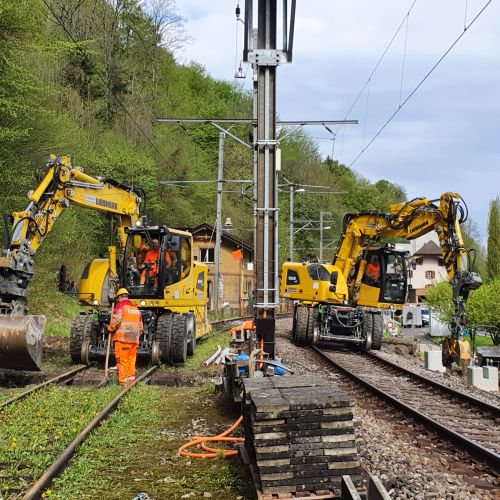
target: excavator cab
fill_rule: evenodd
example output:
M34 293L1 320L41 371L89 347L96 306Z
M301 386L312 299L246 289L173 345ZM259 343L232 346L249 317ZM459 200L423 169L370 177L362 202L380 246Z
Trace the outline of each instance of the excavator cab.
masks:
M388 246L385 247L368 249L366 253L366 259L361 260L358 264L358 273L362 273L361 282L358 300L359 305L374 307L383 307L383 304L404 304L406 300L407 290L407 252L398 251Z
M121 283L128 289L130 298L159 299L163 298L165 288L177 283L189 275L191 261L191 245L188 235L172 234L166 226L147 227L126 228L127 238L121 272Z

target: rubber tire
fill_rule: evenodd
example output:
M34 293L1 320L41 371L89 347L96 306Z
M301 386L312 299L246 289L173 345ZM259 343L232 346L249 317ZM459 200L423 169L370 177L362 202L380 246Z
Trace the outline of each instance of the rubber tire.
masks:
M85 326L85 333L84 331L85 337L83 338L89 338L91 347L97 347L100 334L100 326L99 322L91 317L87 322Z
M185 363L187 356L188 340L187 321L187 317L179 314L174 314L172 320L170 356L171 361L178 363Z
M161 353L160 360L163 362L168 362L170 358L170 345L172 322L172 316L170 313L166 313L159 316L156 323L155 340L159 342Z
M190 321L192 321L192 328L189 329L188 334L187 356L193 356L195 352L196 346L196 320L194 314L190 314L187 316L188 322L188 326Z
M314 329L319 327L319 316L317 308L309 308L308 325L306 339L307 345L312 345L314 337Z
M384 328L383 322L383 318L381 314L373 314L372 345L371 350L380 350L382 346L383 332Z
M306 306L302 305L297 305L297 315L295 335L294 341L295 345L302 347L308 345L308 334L309 320L310 308Z
M86 314L77 316L72 320L70 330L70 356L73 363L81 364L81 351L83 342L86 337L86 327L87 323L91 317L90 315Z

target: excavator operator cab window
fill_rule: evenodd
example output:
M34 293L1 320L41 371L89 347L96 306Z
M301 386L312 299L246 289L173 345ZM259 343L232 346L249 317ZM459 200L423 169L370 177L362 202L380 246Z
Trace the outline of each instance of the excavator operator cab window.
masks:
M371 286L380 287L381 269L380 261L380 257L377 253L373 253L369 252L367 256L367 262L365 267L364 274L361 282Z
M397 303L401 304L405 302L407 289L407 283L406 260L404 254L398 253L387 253L383 256L385 264L383 271L384 276L380 302L386 302Z
M123 281L125 286L129 292L130 296L154 296L158 294L159 286L159 272L161 264L161 236L159 232L149 231L145 231L140 233L135 232L128 235L125 251L123 268L125 275Z
M123 275L122 282L129 292L130 297L162 297L164 288L176 283L188 275L191 267L191 246L188 238L178 235L171 235L160 229L156 230L148 228L140 232L136 231L128 235L124 256Z

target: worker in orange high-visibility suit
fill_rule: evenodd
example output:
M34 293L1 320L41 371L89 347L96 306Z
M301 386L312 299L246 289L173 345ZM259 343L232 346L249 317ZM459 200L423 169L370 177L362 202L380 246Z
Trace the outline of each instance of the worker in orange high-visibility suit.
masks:
M365 271L365 275L368 279L369 281L376 282L380 279L380 266L378 261L378 257L376 255L372 255L370 261L366 266Z
M152 248L146 252L146 255L142 264L139 268L142 272L140 281L141 285L144 285L146 281L146 276L148 276L150 280L153 280L153 282L150 281L150 285L154 284L156 287L156 280L159 272L160 258L160 250L158 238L151 241ZM165 254L165 266L170 268L171 262L170 252L167 251Z
M139 338L143 330L143 326L142 317L140 311L128 298L128 291L124 288L120 288L116 294L117 302L114 307L108 331L113 335L112 338L118 373L118 381L120 385L127 385L135 381L135 369L137 350L139 342Z

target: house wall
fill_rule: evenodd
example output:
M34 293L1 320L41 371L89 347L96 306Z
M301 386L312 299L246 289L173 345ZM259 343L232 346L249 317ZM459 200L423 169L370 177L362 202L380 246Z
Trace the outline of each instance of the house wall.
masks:
M440 256L436 255L415 255L410 258L409 266L409 272L411 272L408 279L408 284L412 286L409 295L409 302L415 303L419 303L423 301L422 297L425 297L426 292L426 288L430 286L433 282L446 280L448 279L446 269L443 265L439 265ZM422 264L417 264L414 270L412 266L412 262L416 262L417 259L422 259ZM425 273L429 271L434 272L434 278L427 278Z
M232 252L238 248L234 243L226 241L223 238L221 242L221 252L220 271L222 279L219 290L220 307L227 302L228 304L227 308L237 312L241 309L244 314L250 305L253 292L254 275L253 270L248 270L248 263L252 262L252 253L246 249L243 249L243 259L237 260L233 259ZM215 256L215 240L209 235L200 235L198 234L193 236L194 255L201 262L201 249L212 249ZM215 309L214 299L216 282L215 277L215 262L206 262L208 266L209 296L209 309Z

